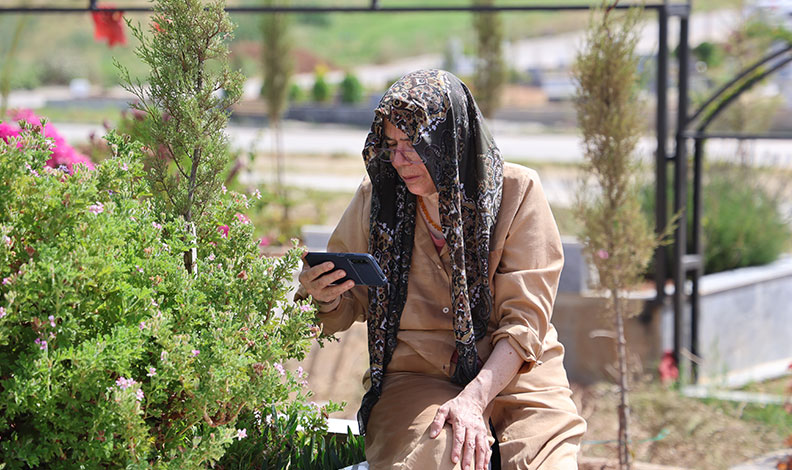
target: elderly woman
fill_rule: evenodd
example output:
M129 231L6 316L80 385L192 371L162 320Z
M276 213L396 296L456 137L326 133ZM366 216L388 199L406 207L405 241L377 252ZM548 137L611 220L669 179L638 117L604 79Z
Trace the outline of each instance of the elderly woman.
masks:
M389 279L388 286L367 288L350 282L333 284L346 274L327 263L302 269L298 297L313 296L325 333L346 330L355 320L367 321L370 368L365 379L367 387L357 419L366 438L366 455L371 469L486 469L494 442L497 438L503 469L577 469L577 451L586 424L575 409L563 364L564 350L550 319L564 257L559 233L535 171L504 163L468 88L452 74L438 70L421 70L404 76L389 88L380 103L363 151L368 177L361 185L330 239L327 251L371 253Z

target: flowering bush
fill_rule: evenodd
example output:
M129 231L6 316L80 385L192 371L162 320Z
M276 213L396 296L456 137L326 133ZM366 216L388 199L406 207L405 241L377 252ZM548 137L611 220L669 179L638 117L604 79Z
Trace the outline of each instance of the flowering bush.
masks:
M93 169L94 165L89 158L83 155L67 144L65 140L50 123L42 123L41 119L30 110L25 109L23 110L14 110L8 113L12 121L19 121L30 126L43 126L44 135L52 140L53 144L49 158L45 164L53 168L64 168L70 173L72 173L74 165L79 163L85 165L86 168ZM0 121L0 139L7 143L9 138L18 136L21 131L20 126L7 122ZM21 145L18 141L17 145Z
M317 429L322 428L321 410L307 404L304 378L279 366L288 358L302 359L309 345L314 311L310 305L285 302L290 283L301 254L296 249L279 259L261 258L248 221L238 215L249 199L229 191L207 207L196 238L186 232L182 218L163 214L149 196L151 191L143 175L140 145L111 134L107 137L114 156L90 171L76 164L71 175L46 166L53 142L33 126L25 125L17 135L0 140L0 394L0 457L6 469L142 468L173 469L203 468L221 458L232 441L245 440L252 429L237 424L240 415L249 416L260 410L288 411ZM183 253L197 248L196 270L190 275L184 267Z

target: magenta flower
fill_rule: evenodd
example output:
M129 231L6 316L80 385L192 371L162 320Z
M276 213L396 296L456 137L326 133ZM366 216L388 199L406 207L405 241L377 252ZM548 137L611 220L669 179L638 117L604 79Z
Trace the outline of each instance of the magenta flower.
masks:
M276 363L273 364L273 366L278 372L281 376L284 376L285 374L285 370L282 365L282 364L276 362Z
M158 222L152 222L152 226L157 229L161 230L162 229L162 225L157 223Z
M148 370L147 376L150 377L152 377L156 375L156 368L152 367L149 367Z
M271 240L270 238L265 236L266 237L262 237L259 241L259 246L262 247L269 246L271 242Z
M250 223L250 219L245 215L241 213L236 213L235 215L238 220L243 224L247 224Z
M121 170L126 171L128 171L128 167L126 163L123 163L121 167Z
M194 357L196 357L200 354L200 350L196 349L194 349L191 351L191 355Z
M138 401L142 401L144 398L144 393L142 389L140 388L136 390L135 394Z
M2 317L6 316L6 311L4 307L0 307L0 318L4 318Z
M296 371L298 378L303 378L304 372L304 370L302 366L299 366Z
M139 328L140 330L144 330L147 326L145 322L143 321L141 321L139 325Z
M239 440L240 440L247 437L247 435L246 428L242 429L238 429L236 434L235 437Z
M10 278L6 277L4 279L3 277L2 284L5 285L10 284L11 281Z
M38 345L41 350L46 350L48 347L47 341L46 340L42 340L39 338L38 338L33 342Z
M609 257L609 253L605 250L601 249L597 252L597 256L601 259L608 259Z
M54 327L56 326L55 319L53 315L50 315L48 318L49 321L51 326Z
M96 203L96 204L89 206L88 207L88 211L94 214L99 214L103 212L104 211L104 207L102 203Z
M308 312L312 311L313 308L309 305L303 305L299 307L302 312Z
M222 238L228 238L229 229L229 225L222 225L217 228L217 230L221 235Z

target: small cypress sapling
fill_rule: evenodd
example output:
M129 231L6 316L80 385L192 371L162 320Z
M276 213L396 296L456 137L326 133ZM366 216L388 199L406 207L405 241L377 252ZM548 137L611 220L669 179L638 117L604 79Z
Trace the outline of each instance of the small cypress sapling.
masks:
M578 194L575 211L582 222L581 238L585 252L598 272L597 287L609 294L610 312L614 321L619 374L620 402L618 409L619 421L619 469L630 469L628 383L626 357L626 339L624 333L624 318L639 312L630 312L625 297L627 292L638 285L658 243L666 238L672 227L658 239L641 213L636 177L638 168L634 156L637 144L642 132L643 105L636 95L638 82L636 46L638 38L639 9L630 10L626 15L619 15L612 10L617 1L595 13L587 31L586 40L573 66L573 74L577 84L576 106L578 122L583 138L585 178Z
M242 74L230 70L227 44L234 28L224 9L224 0L218 0L207 3L197 0L156 0L152 22L146 27L126 22L140 43L135 54L150 67L146 88L139 80L132 80L127 69L116 61L126 89L140 100L131 106L147 114L142 139L150 149L164 150L170 158L149 158L147 175L159 202L168 214L181 217L191 227L198 226L205 209L217 197L222 185L221 175L230 161L227 138L224 132L230 107L241 97ZM192 272L195 266L195 252L189 250L185 255L185 267Z

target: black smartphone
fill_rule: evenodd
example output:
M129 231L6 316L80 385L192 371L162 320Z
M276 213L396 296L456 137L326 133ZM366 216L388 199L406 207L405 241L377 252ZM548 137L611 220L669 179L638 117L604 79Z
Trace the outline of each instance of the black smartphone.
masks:
M325 262L329 261L334 264L334 270L343 269L347 276L333 283L340 284L351 279L357 285L382 286L387 284L387 280L382 270L375 259L367 253L308 252L305 257L305 262L312 267Z

